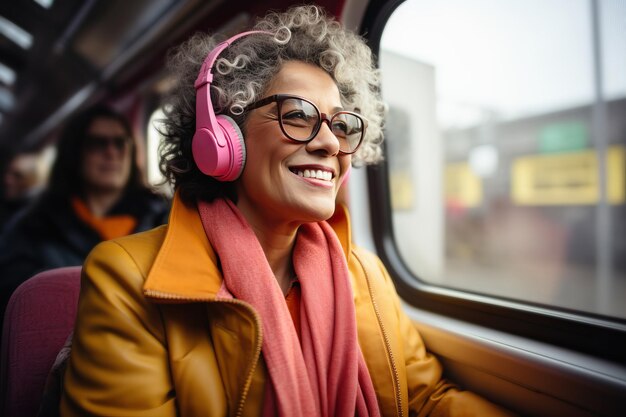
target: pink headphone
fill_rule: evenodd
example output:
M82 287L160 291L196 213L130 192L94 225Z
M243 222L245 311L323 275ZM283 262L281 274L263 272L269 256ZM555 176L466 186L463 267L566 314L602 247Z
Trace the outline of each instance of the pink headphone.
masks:
M196 129L192 142L192 152L194 160L201 172L220 181L233 181L237 179L243 170L246 156L243 134L237 124L231 117L224 115L215 115L210 94L210 85L213 79L212 69L214 64L221 52L241 37L257 33L273 35L273 33L264 31L248 31L236 35L217 45L207 56L203 63L194 85L196 92Z

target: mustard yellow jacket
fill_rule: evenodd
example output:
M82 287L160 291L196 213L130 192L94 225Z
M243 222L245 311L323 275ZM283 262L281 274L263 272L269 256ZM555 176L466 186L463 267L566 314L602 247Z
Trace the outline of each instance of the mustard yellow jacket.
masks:
M261 352L262 337L259 317L251 306L241 301L216 298L222 279L216 257L206 237L198 213L175 198L168 225L150 231L103 243L94 249L84 264L80 301L71 355L64 381L65 389L61 403L61 416L188 417L235 416L259 416L262 409L266 371ZM351 244L348 216L344 209L339 208L330 222L342 243L348 262L353 289L359 340L377 395L382 416L498 416L506 414L491 404L442 380L442 369L437 360L426 351L419 334L403 312L389 276L377 257Z

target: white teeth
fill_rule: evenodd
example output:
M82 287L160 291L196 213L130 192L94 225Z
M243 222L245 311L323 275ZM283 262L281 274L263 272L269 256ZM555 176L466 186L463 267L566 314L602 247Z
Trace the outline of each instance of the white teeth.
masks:
M327 171L317 170L312 170L307 169L303 170L296 170L293 172L299 176L306 178L314 178L326 181L331 181L332 177L332 173Z

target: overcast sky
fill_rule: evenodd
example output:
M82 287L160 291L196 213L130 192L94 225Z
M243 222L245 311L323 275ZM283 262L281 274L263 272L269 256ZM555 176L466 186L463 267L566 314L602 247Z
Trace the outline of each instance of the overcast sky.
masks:
M383 34L381 47L435 66L437 96L439 100L438 111L444 122L462 107L493 110L507 119L561 109L589 103L594 97L590 0L407 0L391 17ZM607 98L626 97L626 0L600 0L603 44L604 92Z

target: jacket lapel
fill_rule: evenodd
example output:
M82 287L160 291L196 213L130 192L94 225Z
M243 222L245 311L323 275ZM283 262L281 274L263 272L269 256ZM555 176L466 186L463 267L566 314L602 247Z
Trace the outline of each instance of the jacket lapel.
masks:
M177 343L170 346L178 352L170 352L175 359L174 367L186 371L173 377L175 386L181 387L198 378L194 363L213 363L217 368L224 389L212 385L206 401L206 411L223 408L220 398L224 398L232 415L240 407L241 399L250 388L252 376L259 361L262 339L255 312L243 302L220 296L219 292L223 281L218 265L219 261L206 236L196 208L186 206L176 193L173 201L165 238L145 281L143 289L146 296L158 303L187 303L206 302L206 322L193 313L191 317L182 313L201 312L195 306L187 305L181 307L170 305L163 307L168 320L172 320L172 329L186 329L204 323L205 329L198 328L185 336L176 338ZM198 412L198 398L189 399L189 404L183 398L179 398L181 412L187 409L192 415ZM246 401L258 402L261 398L251 398L249 394ZM207 335L199 340L191 336L200 334ZM197 348L207 341L211 342L204 348ZM200 380L197 386L203 386ZM205 359L198 360L199 355Z
M211 247L203 229L199 216L195 207L187 207L176 194L173 201L167 230L165 238L152 267L144 284L144 292L148 297L158 299L168 299L167 294L182 300L197 301L214 299L222 283L221 273L218 268L217 256Z
M144 284L144 293L150 298L168 298L158 296L158 294L171 294L182 300L207 300L215 298L222 284L222 276L218 266L218 259L206 236L196 207L187 207L176 192L172 205L166 236L153 265ZM350 223L346 208L342 205L337 205L334 215L327 221L335 231L343 248L346 259L349 259L351 248Z

